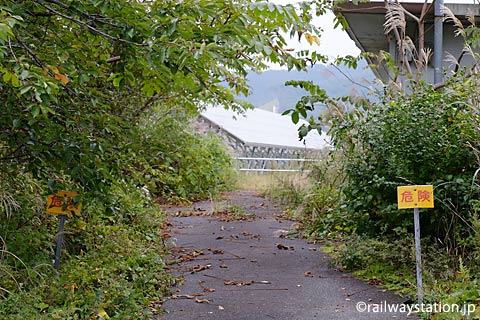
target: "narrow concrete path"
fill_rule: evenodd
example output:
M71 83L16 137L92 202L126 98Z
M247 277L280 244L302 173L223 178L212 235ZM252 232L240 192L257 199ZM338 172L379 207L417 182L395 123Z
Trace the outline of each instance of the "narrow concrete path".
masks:
M417 319L404 313L385 313L385 303L392 304L402 303L405 299L354 278L349 274L331 268L331 260L321 252L319 246L300 239L289 238L292 222L280 218L281 209L269 200L258 196L254 192L240 191L226 195L226 200L216 202L198 202L189 207L165 207L170 216L173 249L170 263L171 273L184 277L184 283L176 288L173 296L162 305L166 312L159 319L171 320L218 319L226 320L285 319L293 320L328 319ZM371 312L359 312L369 307Z

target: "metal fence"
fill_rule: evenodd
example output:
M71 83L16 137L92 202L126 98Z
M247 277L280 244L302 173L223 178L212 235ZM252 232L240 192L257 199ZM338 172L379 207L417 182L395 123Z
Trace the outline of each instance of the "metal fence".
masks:
M294 158L278 158L256 157L236 157L237 165L239 171L248 172L303 172L307 173L311 171L311 164L320 161L316 159Z

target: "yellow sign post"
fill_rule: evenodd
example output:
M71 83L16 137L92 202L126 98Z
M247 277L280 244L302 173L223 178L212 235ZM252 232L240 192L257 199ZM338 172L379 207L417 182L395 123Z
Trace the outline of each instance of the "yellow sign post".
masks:
M434 208L433 185L415 185L413 186L403 186L397 187L398 209L419 208Z
M418 303L421 304L423 299L422 265L421 256L420 233L420 227L419 208L433 208L434 206L433 185L414 185L412 186L401 186L397 187L398 209L414 209L414 228L415 236L416 258L417 291L418 299Z
M46 210L47 212L57 214L60 220L60 226L58 235L57 240L57 244L55 260L55 268L58 270L60 266L60 262L61 252L63 241L64 228L67 215L71 215L73 213L78 216L80 216L82 205L78 200L79 194L74 192L64 191L60 191L55 194L48 196Z
M69 215L73 213L79 217L81 210L82 206L79 201L75 201L79 194L74 192L64 191L60 191L53 195L49 195L47 201L47 205L46 212L62 215Z

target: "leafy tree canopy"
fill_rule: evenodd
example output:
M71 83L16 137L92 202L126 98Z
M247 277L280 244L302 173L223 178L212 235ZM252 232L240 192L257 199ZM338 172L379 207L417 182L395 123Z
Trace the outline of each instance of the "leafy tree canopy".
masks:
M295 9L292 5L281 6L262 1L212 1L198 0L174 1L79 0L10 0L0 5L0 95L3 111L0 117L1 150L0 159L6 173L22 169L53 181L56 174L66 174L86 187L99 188L109 175L121 166L118 157L119 149L128 146L128 132L153 105L181 106L183 110L198 110L204 103L223 104L235 110L247 105L234 99L235 94L248 94L248 87L244 79L248 69L259 70L265 69L268 63L278 63L289 68L304 68L307 60L294 58L286 48L285 35L316 37L319 31L309 24L312 3L304 3ZM323 4L317 2L317 14L322 13Z

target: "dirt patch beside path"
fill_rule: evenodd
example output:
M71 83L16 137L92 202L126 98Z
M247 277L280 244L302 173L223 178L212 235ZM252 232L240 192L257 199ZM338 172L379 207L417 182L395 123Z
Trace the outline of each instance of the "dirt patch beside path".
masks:
M231 320L280 319L414 319L415 317L400 313L372 312L358 312L357 305L362 309L363 303L378 311L385 303L392 304L402 303L405 299L387 291L353 278L350 274L330 268L330 259L320 251L319 246L300 239L291 238L292 222L281 218L281 208L270 200L248 191L239 191L227 194L223 200L197 202L190 206L167 206L163 209L170 215L172 252L169 266L173 275L184 276L183 284L174 289L174 295L162 305L167 313L160 315L158 319L172 320L217 319Z

